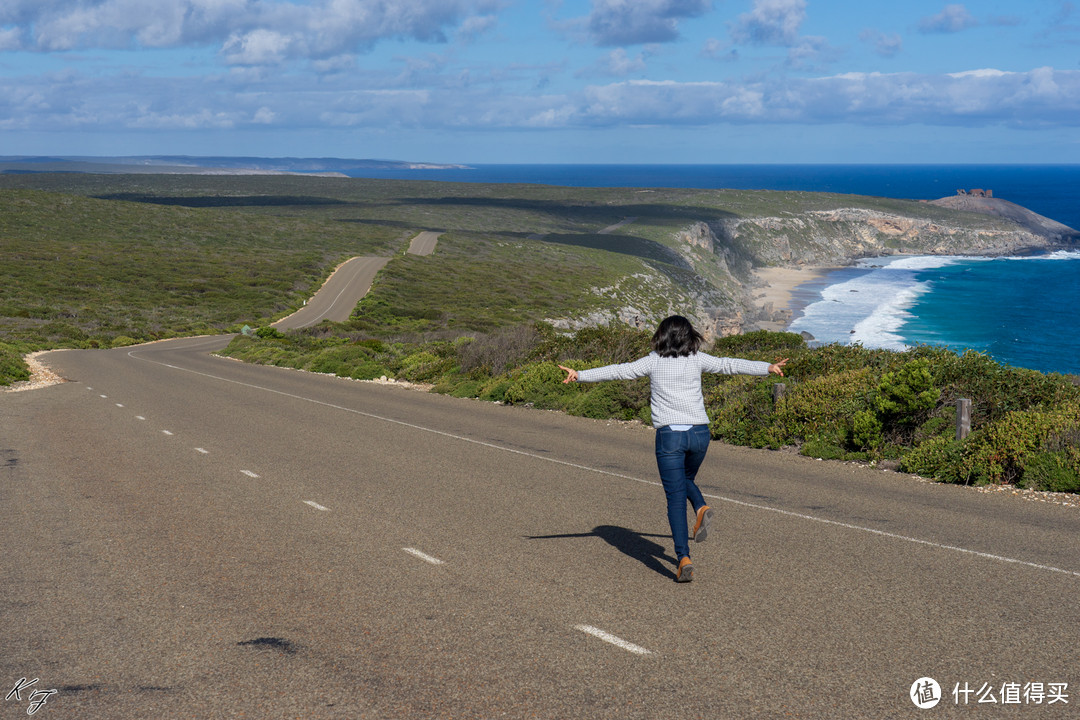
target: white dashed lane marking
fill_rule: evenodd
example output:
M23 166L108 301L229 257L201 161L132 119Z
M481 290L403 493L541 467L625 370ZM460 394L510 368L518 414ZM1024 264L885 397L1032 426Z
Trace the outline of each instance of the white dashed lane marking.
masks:
M329 508L325 507L314 501L310 500L305 500L304 503L320 511L329 511Z
M249 470L242 470L241 472L249 477L254 478L259 478L259 475Z
M209 454L209 451L203 448L199 447L195 448L195 450L201 454Z
M645 655L651 654L651 651L638 645L631 643L591 625L580 624L573 627L582 632L586 633L634 654Z
M404 551L429 563L435 565L441 565L445 562L414 548L405 547L407 548L403 548Z
M175 434L170 431L166 430L162 430L162 433L167 436L172 436Z
M146 419L144 416L138 415L134 417L136 418L136 419L141 421L145 421Z

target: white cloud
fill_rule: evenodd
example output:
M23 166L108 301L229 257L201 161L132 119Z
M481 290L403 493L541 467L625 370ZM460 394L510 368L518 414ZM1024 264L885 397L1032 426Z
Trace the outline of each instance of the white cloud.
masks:
M618 46L638 44L670 42L679 38L679 22L686 19L700 17L711 10L711 0L593 0L593 9L586 21L589 35L598 46Z
M22 46L21 31L17 28L10 28L6 29L0 28L0 52L5 51L12 51L19 50Z
M267 107L260 107L256 112L252 120L253 123L258 124L273 124L277 117L277 114Z
M495 15L478 15L466 19L460 26L458 30L458 36L469 40L474 40L478 37L497 25L498 19Z
M722 41L716 38L709 38L705 43L701 52L701 56L719 60L728 60L733 61L739 59L738 49L734 49L730 43Z
M368 49L381 40L389 38L408 38L429 42L445 42L447 31L458 28L466 35L474 35L490 27L503 0L276 0L5 0L0 6L0 27L11 25L33 38L32 49L50 51L83 49L150 48L178 47L189 44L218 46L236 62L252 62L262 55L272 63L282 60L281 46L288 45L290 57L307 56L318 60ZM264 44L273 37L278 50Z
M491 76L435 78L442 84L406 89L394 83L394 75L345 74L323 76L317 84L302 73L283 74L242 65L235 71L213 77L181 78L130 76L103 79L73 71L50 76L0 77L0 125L6 129L62 130L177 129L264 127L269 122L282 131L302 131L336 127L447 129L589 128L650 125L803 124L838 124L882 127L903 125L1074 129L1080 127L1080 70L1062 70L1046 67L1024 72L983 69L939 75L912 73L849 73L811 78L780 77L749 82L688 82L635 80L591 85L578 92L555 94L515 92L523 84L513 72L503 81ZM627 54L623 60L632 66L636 60Z
M964 5L960 4L949 4L938 14L922 18L918 26L920 33L956 33L978 25L978 21L972 17Z
M576 73L576 77L593 77L597 76L618 77L624 77L631 74L644 72L647 68L645 52L639 53L635 56L631 57L624 48L616 48L600 58L591 66Z
M238 65L255 65L278 64L284 60L291 44L292 40L284 35L270 30L257 29L242 35L233 35L226 41L222 50L227 63Z
M741 44L774 45L789 47L798 44L800 28L806 17L806 0L754 0L751 12L740 15L730 28L731 36L734 41Z
M895 33L886 34L874 29L863 29L859 36L861 41L872 46L877 54L883 57L894 57L902 51L903 47L903 42L901 36Z

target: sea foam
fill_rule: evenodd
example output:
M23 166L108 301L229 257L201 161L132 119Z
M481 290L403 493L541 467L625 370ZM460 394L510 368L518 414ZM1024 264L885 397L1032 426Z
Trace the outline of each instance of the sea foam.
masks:
M789 327L792 332L807 332L821 343L860 344L866 347L902 350L907 347L899 331L911 315L907 312L923 294L931 290L931 281L917 279L919 272L952 264L962 259L954 256L906 256L901 258L883 258L863 260L851 268L834 272L829 278L835 282L822 289L821 299L808 305Z

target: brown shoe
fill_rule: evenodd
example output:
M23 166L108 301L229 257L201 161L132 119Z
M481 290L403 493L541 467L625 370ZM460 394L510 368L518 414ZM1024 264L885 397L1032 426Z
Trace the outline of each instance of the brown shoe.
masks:
M677 582L688 582L692 581L693 571L693 566L689 557L683 557L680 561L678 567L676 579Z
M708 530L713 514L712 508L704 504L697 512L696 523L693 529L692 535L695 542L702 542L707 538Z

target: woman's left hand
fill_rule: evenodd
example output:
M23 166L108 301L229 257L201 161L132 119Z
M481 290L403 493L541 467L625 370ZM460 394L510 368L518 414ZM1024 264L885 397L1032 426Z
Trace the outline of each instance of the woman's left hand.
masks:
M778 375L784 377L783 368L788 361L788 358L785 358L773 364L770 364L768 369L770 373Z

